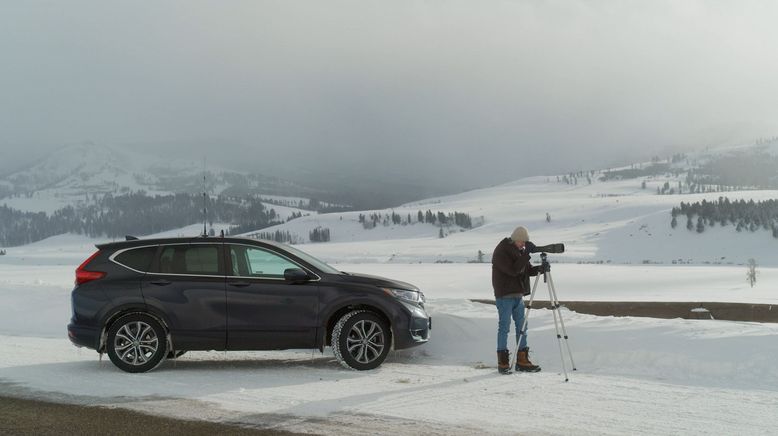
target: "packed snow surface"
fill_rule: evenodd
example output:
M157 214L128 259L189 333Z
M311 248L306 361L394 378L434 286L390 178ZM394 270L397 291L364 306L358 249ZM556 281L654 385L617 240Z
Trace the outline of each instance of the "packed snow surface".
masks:
M69 296L75 266L94 251L93 240L75 236L63 236L16 249L0 259L0 388L6 394L94 405L128 408L161 415L236 423L293 431L350 434L771 434L778 425L778 368L778 325L742 322L590 316L562 310L577 371L566 361L570 382L564 383L558 343L550 310L533 310L530 314L531 359L544 368L541 373L500 376L495 371L495 307L468 300L491 297L488 264L336 264L342 270L378 274L412 282L426 291L433 327L431 342L418 348L392 353L381 368L365 372L348 371L339 366L330 352L303 350L271 352L190 352L177 361L167 361L155 371L144 374L125 374L91 350L71 346L64 329L70 315ZM778 302L772 286L743 287L743 268L720 266L650 266L557 264L552 271L561 299L673 301L677 300ZM773 282L776 271L763 268L760 280Z

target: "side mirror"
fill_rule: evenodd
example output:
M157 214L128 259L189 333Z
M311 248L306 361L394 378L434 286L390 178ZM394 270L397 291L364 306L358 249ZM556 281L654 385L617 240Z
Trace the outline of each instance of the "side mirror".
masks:
M284 270L284 278L287 282L294 283L302 283L310 280L309 275L303 270L299 268L289 268Z

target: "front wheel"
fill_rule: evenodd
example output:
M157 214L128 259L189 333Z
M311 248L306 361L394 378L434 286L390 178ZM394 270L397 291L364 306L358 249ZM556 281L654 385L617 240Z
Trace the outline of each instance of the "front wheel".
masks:
M378 367L387 357L391 342L391 332L387 323L373 312L362 310L356 310L346 314L338 321L333 331L331 344L336 359L346 368L358 370L369 370Z
M167 354L167 341L165 331L158 321L152 317L141 313L137 313L121 317L109 328L107 335L107 352L111 361L119 368L124 371L133 373L146 372L155 368L163 361Z

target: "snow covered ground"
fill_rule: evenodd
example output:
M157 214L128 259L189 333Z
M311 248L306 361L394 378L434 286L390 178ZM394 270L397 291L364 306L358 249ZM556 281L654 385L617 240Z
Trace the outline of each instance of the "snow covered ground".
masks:
M493 366L494 308L457 299L431 302L435 326L433 339L428 345L408 352L394 352L383 366L373 372L344 371L329 353L292 352L192 352L147 374L124 374L107 361L98 362L95 352L72 347L66 339L1 335L0 342L0 376L6 393L80 403L122 407L171 416L269 426L277 429L345 434L696 434L772 434L778 424L778 371L773 363L778 351L778 326L730 322L598 317L564 312L578 369L564 384L551 315L546 309L531 313L533 360L544 367L543 373L499 376Z
M147 374L124 374L105 359L99 363L96 352L71 346L64 329L70 315L69 296L75 266L92 252L95 241L75 236L62 236L15 249L0 259L0 388L6 394L112 407L122 407L162 415L255 425L292 431L355 434L772 434L778 426L778 371L774 363L778 355L778 325L741 322L591 316L563 311L577 368L565 384L551 312L537 309L530 314L530 340L533 361L544 367L542 373L501 376L495 372L495 310L492 306L471 302L467 299L491 297L488 264L337 264L338 269L385 275L418 284L427 293L434 327L431 342L416 349L391 353L386 363L375 371L357 372L342 369L327 350L324 355L308 350L277 352L192 352ZM552 270L561 300L742 301L778 304L774 269L761 269L760 283L753 289L746 286L742 266L586 265L559 263Z
M125 374L92 351L71 346L64 330L70 316L70 295L75 267L92 253L97 240L67 234L13 249L0 258L0 388L4 393L79 403L129 408L157 414L263 426L292 431L347 434L775 434L778 429L778 325L742 322L592 316L563 311L577 368L565 384L551 312L537 309L530 316L530 340L533 361L543 366L543 373L500 376L495 371L495 307L469 301L492 298L489 264L470 263L481 249L487 263L494 245L518 224L525 224L536 243L565 242L567 253L550 255L555 284L561 301L702 301L778 304L778 242L768 232L738 233L730 226L710 228L701 234L669 226L671 206L717 197L756 199L778 198L777 190L685 195L653 195L665 178L650 179L644 191L636 179L572 186L537 177L482 190L405 205L393 211L405 216L421 211L468 212L473 218L485 217L483 226L438 238L439 228L429 224L382 226L366 231L358 221L359 212L310 215L264 231L285 230L305 235L316 226L331 228L333 242L300 246L343 270L386 276L416 284L426 293L433 322L432 340L421 348L393 353L381 368L366 372L347 371L337 364L328 349L324 355L308 350L277 352L192 352L147 374ZM745 261L753 256L759 265L756 287L747 285ZM196 225L155 236L197 235L201 227Z

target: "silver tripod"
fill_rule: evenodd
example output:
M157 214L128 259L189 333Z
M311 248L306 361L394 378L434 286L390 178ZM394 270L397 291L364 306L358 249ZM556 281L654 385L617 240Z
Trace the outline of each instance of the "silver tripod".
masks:
M558 298L550 271L550 265L547 260L547 253L541 253L542 266L543 270L543 279L547 286L549 294L549 302L551 306L559 348L563 371L565 378L565 383L569 380L566 367L566 363L562 345L562 337L564 339L572 370L575 371L576 369L569 343L567 333L560 310L561 305ZM523 335L526 336L529 314L535 297L540 275L537 275L534 283L529 300L526 305L524 320L521 330L517 336L517 352L515 353L510 367L515 368L516 361L518 357L518 346Z

